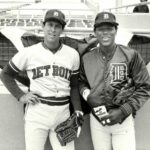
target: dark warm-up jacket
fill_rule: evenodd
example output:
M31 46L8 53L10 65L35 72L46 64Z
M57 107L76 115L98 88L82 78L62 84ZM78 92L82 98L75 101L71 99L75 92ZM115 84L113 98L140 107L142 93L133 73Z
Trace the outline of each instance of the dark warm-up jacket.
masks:
M95 102L95 106L98 106L102 104L102 103L110 108L114 108L119 107L123 112L125 116L127 116L131 114L135 114L136 111L140 109L143 104L150 98L150 78L144 62L138 52L128 47L121 45L116 45L116 49L112 57L107 60L101 55L99 46L93 49L93 50L87 53L83 56L81 60L80 77L80 92L82 96L84 90L87 88L91 90L93 94L98 96L100 97L99 101L92 101L93 104L88 104L92 106ZM128 81L128 79L132 79L133 84L131 85L135 87L135 89L132 95L125 101L119 105L117 106L112 102L113 98L117 95L116 91L120 91L125 85Z

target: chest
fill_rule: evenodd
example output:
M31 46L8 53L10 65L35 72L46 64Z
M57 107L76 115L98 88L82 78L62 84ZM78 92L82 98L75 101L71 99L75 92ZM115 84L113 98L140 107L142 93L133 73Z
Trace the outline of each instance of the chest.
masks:
M53 53L48 51L49 50L44 50L46 51L38 51L38 52L31 55L30 56L28 59L27 64L27 72L29 77L33 79L46 78L57 77L61 77L61 78L69 80L71 73L72 72L74 63L73 64L72 56L71 56L67 53L61 52L61 51L54 54Z
M104 82L104 81L108 84L112 84L119 83L127 79L127 78L129 74L129 63L124 55L120 54L121 53L116 54L109 60L103 59L103 57L97 53L96 55L91 55L90 58L86 58L85 62L87 62L88 63L84 63L85 72L87 77L91 84L93 84L95 82Z
M72 69L72 64L73 66L72 60L69 55L70 54L67 54L63 52L58 52L54 54L51 52L47 50L43 51L39 51L36 53L35 53L29 57L27 67L28 71L29 70L40 67L40 68L48 66L46 67L51 68L52 68L56 66L58 67L62 67L67 68L70 70Z

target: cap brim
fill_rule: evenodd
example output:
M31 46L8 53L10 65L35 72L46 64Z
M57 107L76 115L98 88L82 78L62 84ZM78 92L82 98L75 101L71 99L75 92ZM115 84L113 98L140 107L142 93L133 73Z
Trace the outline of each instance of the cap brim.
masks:
M95 23L94 26L95 27L96 27L108 24L113 26L117 26L120 25L116 22L103 22L99 23Z
M65 23L64 21L54 17L50 17L52 18L48 18L43 21L45 22L50 21L54 21L58 22L62 25L66 25L66 21Z

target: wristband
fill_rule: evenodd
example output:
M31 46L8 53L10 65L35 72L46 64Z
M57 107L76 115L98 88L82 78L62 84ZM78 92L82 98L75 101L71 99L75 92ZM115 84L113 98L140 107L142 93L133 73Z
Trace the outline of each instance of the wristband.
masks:
M85 101L87 101L87 98L90 93L90 89L86 89L83 91L83 95L82 95Z
M82 117L84 114L82 111L78 110L75 111L75 112L77 115L77 117L79 113Z

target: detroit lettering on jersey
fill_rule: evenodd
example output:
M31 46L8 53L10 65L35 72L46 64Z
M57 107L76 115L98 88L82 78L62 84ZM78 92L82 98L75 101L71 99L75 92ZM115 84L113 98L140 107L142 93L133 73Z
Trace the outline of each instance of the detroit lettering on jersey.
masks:
M67 68L61 66L55 65L45 65L47 66L43 66L37 67L33 69L32 68L33 75L32 79L36 79L44 76L48 76L50 75L50 71L49 71L51 68L52 72L52 76L58 76L64 78L68 80L70 80L70 78L72 71Z

